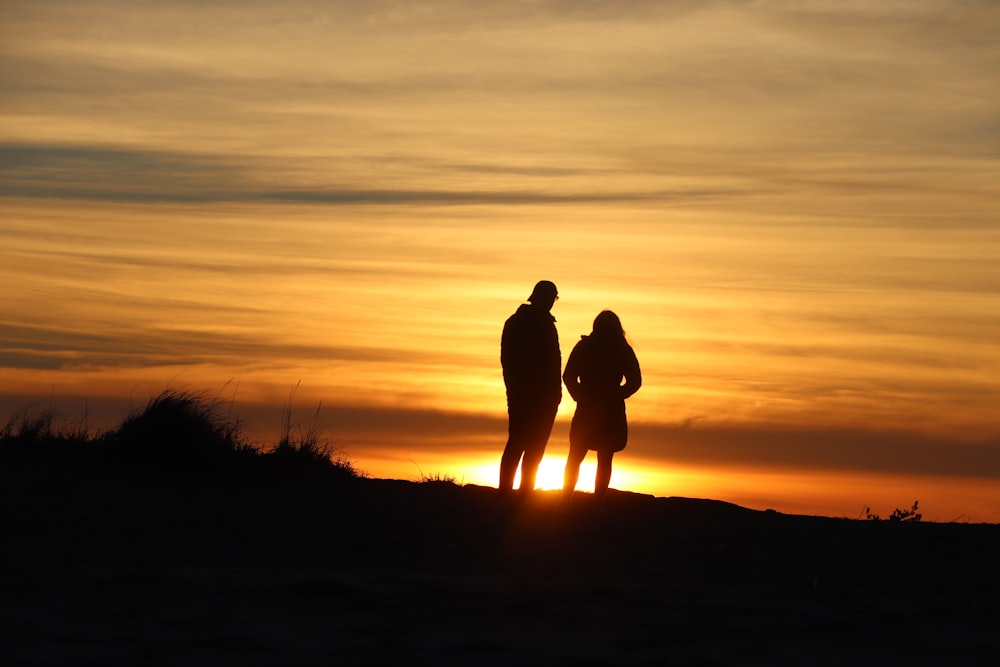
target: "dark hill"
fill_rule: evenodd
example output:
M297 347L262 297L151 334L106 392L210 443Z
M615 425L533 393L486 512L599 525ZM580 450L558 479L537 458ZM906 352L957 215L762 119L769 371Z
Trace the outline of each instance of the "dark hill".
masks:
M0 663L10 665L224 665L440 664L489 665L1000 664L1000 641L995 639L1000 589L1000 526L860 521L759 512L717 501L612 493L604 507L594 507L586 494L564 507L555 493L541 493L530 503L501 504L494 489L437 482L418 483L370 479L306 480L248 469L237 475L191 475L85 464L4 461L0 470L3 546Z

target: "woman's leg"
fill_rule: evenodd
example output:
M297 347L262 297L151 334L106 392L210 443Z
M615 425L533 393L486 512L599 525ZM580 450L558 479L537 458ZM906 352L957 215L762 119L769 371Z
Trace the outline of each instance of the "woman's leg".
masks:
M608 490L612 473L612 469L613 451L598 451L598 463L595 482L595 495L598 500L602 499Z
M563 491L564 499L568 500L571 499L577 483L579 475L579 469L588 451L586 447L576 447L571 444L564 473L564 482Z

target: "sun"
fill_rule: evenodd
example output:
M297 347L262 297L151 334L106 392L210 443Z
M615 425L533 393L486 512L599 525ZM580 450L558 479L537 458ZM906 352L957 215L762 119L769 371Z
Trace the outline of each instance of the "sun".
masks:
M554 458L545 457L540 464L537 472L535 488L542 490L555 490L562 489L563 485L563 471L564 463ZM520 478L514 481L519 486L520 484ZM517 476L520 477L520 470Z
M493 458L478 457L473 461L461 466L459 471L452 473L464 483L478 484L496 487L499 462ZM537 470L535 488L539 490L561 490L563 486L563 477L565 465L565 455L558 454L544 457ZM581 466L576 491L593 492L596 469L596 453L590 452ZM613 470L611 484L612 488L632 488L630 484L636 484L639 476L617 466ZM519 467L514 480L514 489L520 488L521 472ZM451 471L454 467L442 463L442 470Z
M536 489L543 490L562 490L565 464L565 458L557 456L547 456L542 461L539 467L536 478ZM616 463L613 467L610 488L643 492L649 492L643 485L646 481L644 470L626 465ZM579 475L575 491L593 492L597 465L595 452L589 452L580 467ZM514 483L519 485L520 471Z
M563 488L563 480L565 464L565 458L544 457L537 472L535 489L544 490L559 490ZM577 490L593 490L593 484L596 472L596 463L585 460L581 466L577 486ZM520 483L518 478L516 484Z

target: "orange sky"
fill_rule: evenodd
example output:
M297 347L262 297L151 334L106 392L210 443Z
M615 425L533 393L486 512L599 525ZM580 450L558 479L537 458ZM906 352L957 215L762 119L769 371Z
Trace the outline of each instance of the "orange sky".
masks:
M999 9L990 3L716 2L711 3L423 2L182 3L164 2L0 2L0 408L54 403L70 415L102 405L110 420L166 387L201 389L239 404L252 436L266 442L280 425L280 408L295 385L304 422L321 406L328 433L373 475L447 474L484 484L506 437L497 350L500 326L540 278L555 280L562 296L555 310L565 355L604 307L619 313L642 363L645 385L628 404L634 431L613 484L663 495L699 495L788 511L856 516L867 502L884 515L919 498L927 518L1000 521L1000 261L1000 99L997 95ZM546 465L558 469L572 406L566 398Z

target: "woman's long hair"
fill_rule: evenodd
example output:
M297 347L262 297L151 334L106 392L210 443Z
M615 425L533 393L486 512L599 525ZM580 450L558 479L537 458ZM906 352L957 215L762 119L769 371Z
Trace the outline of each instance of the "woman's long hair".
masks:
M604 310L598 314L593 323L592 337L596 340L609 344L620 343L627 343L624 330L619 317L613 312L609 310Z

